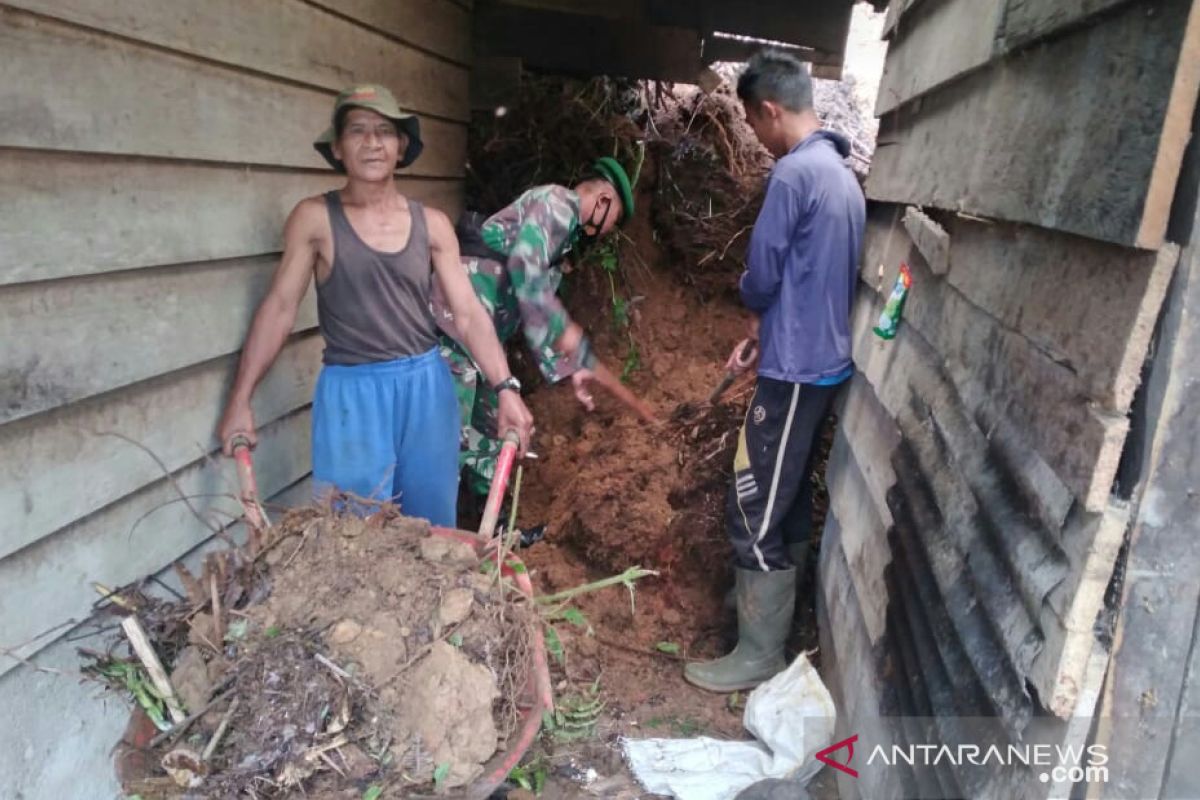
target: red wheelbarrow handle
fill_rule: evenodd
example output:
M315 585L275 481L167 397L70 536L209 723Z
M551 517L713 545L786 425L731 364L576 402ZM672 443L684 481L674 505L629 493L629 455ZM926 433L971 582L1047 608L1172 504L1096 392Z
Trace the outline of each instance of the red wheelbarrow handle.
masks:
M254 470L250 442L248 438L241 434L235 434L229 441L236 465L241 494L240 498L249 525L257 531L264 531L267 526L262 513Z
M539 624L533 629L530 659L530 672L526 692L527 707L523 708L519 727L509 739L506 749L492 758L486 766L484 773L469 786L466 792L466 800L486 800L505 780L509 774L520 762L536 739L546 712L552 712L554 708L552 687L547 652L542 628ZM521 593L532 599L534 594L531 578L522 561L510 552L501 566L501 574L511 579ZM480 556L484 554L487 542L474 533L434 527L431 534L472 545Z
M496 528L504 495L506 491L520 440L518 433L514 430L509 430L505 435L503 444L497 459L495 470L478 533L481 539L488 541L492 538Z

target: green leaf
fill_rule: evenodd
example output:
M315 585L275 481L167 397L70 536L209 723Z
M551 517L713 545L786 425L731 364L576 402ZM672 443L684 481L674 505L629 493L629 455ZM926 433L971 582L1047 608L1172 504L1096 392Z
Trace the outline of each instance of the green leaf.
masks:
M584 614L576 608L572 607L565 608L561 615L562 619L577 627L584 628L591 628Z
M515 574L523 574L527 572L527 568L523 562L509 562L508 565Z
M447 640L450 645L457 648L461 648L463 644L463 637L459 634L456 633L449 636Z
M534 772L534 785L532 790L535 794L540 796L544 790L548 773L547 768L543 765L539 765Z
M533 785L528 772L524 767L516 767L509 774L509 780L517 784L519 787L528 791L532 791Z
M273 625L266 629L265 634L266 638L275 638L282 633L282 629L279 626Z
M550 710L544 710L542 717L542 726L548 731L552 731L556 729L557 725L554 715Z
M679 654L681 647L677 644L672 642L663 641L656 643L656 649L660 652L673 655Z
M628 302L622 297L614 296L612 300L614 323L618 328L623 328L628 326L630 322L628 307Z
M440 791L449 775L451 767L449 763L441 763L435 768L433 776L435 788Z
M495 561L488 559L490 560L485 560L480 564L480 571L486 574L490 574L496 571L496 565Z
M631 338L628 352L624 361L620 378L622 383L627 383L633 372L639 369L641 365L640 356L637 345Z
M378 785L372 785L362 794L362 800L379 800L383 792L383 788Z
M232 622L228 625L224 638L225 641L239 641L246 637L249 627L249 621L245 619L240 619Z
M561 641L555 629L551 626L547 626L546 630L545 639L547 650L555 659L559 664L565 663L565 651Z

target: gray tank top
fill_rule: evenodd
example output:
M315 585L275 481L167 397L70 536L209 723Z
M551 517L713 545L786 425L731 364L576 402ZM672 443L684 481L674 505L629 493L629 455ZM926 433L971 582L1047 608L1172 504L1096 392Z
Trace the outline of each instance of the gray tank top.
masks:
M317 285L318 319L325 342L324 363L334 365L353 365L385 361L425 353L437 344L437 326L430 308L432 281L431 252L423 207L418 201L408 199L412 228L406 246L397 253L385 253L372 248L359 238L347 218L338 191L325 193L333 238L334 258L330 277Z

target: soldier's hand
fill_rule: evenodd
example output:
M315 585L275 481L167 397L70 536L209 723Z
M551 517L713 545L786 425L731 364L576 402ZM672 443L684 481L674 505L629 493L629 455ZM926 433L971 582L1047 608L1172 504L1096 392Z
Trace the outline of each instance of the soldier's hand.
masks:
M571 379L575 395L578 401L590 412L595 410L595 402L588 385L595 377L595 373L588 369L581 368L571 374Z
M498 402L497 430L503 432L510 430L515 430L520 438L518 456L523 457L528 450L533 432L533 416L517 392L507 390L499 393Z

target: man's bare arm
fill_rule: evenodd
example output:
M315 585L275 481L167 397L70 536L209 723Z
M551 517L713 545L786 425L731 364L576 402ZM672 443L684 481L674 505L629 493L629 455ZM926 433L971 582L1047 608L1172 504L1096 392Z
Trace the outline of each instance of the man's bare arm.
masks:
M321 228L323 207L311 198L300 202L289 215L284 232L284 252L267 294L259 305L243 347L237 375L218 429L218 436L226 454L231 454L231 439L238 434L244 435L254 445L257 439L250 401L255 388L277 357L294 325L299 306L309 287L318 253L317 243Z

